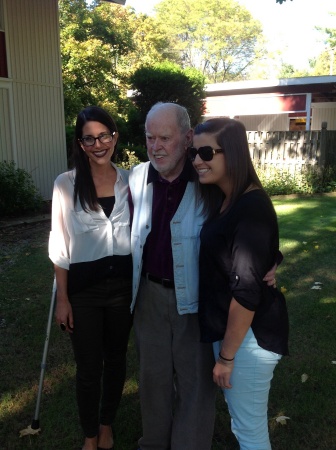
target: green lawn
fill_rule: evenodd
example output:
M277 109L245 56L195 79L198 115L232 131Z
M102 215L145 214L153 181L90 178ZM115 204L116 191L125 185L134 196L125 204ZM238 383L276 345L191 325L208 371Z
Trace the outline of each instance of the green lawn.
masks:
M290 320L290 356L283 358L275 372L269 403L269 420L273 450L336 450L336 363L336 312L336 260L334 254L336 239L336 194L308 197L281 197L273 199L279 218L281 244L284 260L277 272L277 285L286 291ZM74 450L82 444L82 437L77 418L74 387L74 368L71 348L68 337L53 324L51 333L45 380L39 419L42 431L40 435L19 437L19 431L30 425L34 415L42 355L52 287L53 271L47 256L47 244L48 234L46 229L35 240L24 243L14 250L3 244L3 233L0 240L0 450ZM129 347L127 382L116 424L116 450L135 450L141 430L137 377L137 360L132 337ZM220 393L217 402L217 417L212 450L237 450L238 446L230 431L229 417ZM285 425L275 422L278 416L286 416L290 418ZM302 383L304 373L309 377Z

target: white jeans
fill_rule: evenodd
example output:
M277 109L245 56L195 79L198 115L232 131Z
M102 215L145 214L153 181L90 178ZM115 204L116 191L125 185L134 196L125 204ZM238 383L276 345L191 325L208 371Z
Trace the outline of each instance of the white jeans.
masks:
M223 389L224 396L228 406L231 419L231 428L237 439L240 446L240 450L271 450L271 445L269 440L267 410L269 393L271 381L275 367L281 358L281 355L262 349L258 344L251 328L250 327L235 357L234 366L230 380L232 387L231 389ZM213 348L216 360L221 346L221 341L213 342Z

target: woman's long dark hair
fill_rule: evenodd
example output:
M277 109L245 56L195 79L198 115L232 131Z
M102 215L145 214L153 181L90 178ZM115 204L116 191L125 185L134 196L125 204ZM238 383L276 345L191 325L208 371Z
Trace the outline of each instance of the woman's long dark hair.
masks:
M74 191L74 206L79 201L82 207L85 211L92 210L97 211L99 207L96 191L91 173L91 169L88 157L80 145L79 139L83 138L83 126L89 121L94 121L99 122L107 127L111 133L118 131L115 123L111 116L103 109L97 106L89 106L82 110L77 116L73 146L73 161L76 171ZM113 160L116 154L115 150L111 159Z
M251 185L263 189L262 185L255 171L251 158L246 134L246 130L243 124L237 120L228 118L214 118L197 125L194 130L194 135L199 135L204 133L215 136L218 147L224 150L226 173L230 180L232 188L232 192L229 205L228 210L232 205L246 190ZM210 218L216 212L220 206L218 203L220 189L216 186L210 185L201 185L201 191L205 204L205 208ZM221 198L223 200L223 194Z

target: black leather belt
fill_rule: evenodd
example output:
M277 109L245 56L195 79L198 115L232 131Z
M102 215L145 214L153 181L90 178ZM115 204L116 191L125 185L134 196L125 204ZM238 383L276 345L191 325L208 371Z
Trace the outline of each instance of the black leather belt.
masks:
M174 281L173 281L169 279L160 278L152 275L148 273L144 273L143 276L147 279L153 282L160 284L164 287L169 288L174 288L175 286Z

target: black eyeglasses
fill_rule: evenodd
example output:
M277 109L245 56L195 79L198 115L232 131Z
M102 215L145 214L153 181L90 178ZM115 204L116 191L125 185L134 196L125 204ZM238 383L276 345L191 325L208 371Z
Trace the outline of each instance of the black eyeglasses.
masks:
M194 161L197 155L198 154L200 158L204 161L210 161L212 160L214 155L218 153L223 153L224 149L214 149L210 146L204 146L197 149L193 147L188 147L188 156L192 162Z
M91 146L95 145L97 139L103 144L105 144L111 142L115 133L115 132L111 133L106 133L102 134L97 137L90 136L86 136L78 140L84 145L87 146Z

